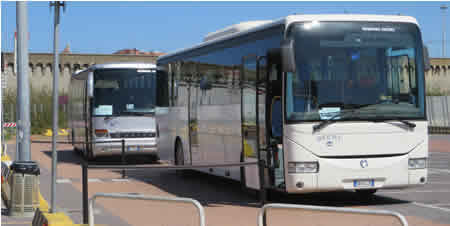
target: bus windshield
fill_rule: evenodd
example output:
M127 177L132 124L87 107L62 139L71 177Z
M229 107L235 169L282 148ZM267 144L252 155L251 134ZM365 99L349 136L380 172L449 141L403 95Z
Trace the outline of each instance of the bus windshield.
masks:
M94 72L94 103L93 116L112 116L135 115L141 115L149 113L154 113L154 109L156 102L156 74L154 70L146 69L99 69Z
M287 122L334 120L408 119L425 119L424 97L425 97L423 68L422 43L419 30L416 25L407 23L373 22L313 22L294 24L289 36L294 40L296 67L296 73L288 73L286 78L285 99L286 118ZM344 114L340 117L334 116L351 109L352 114Z

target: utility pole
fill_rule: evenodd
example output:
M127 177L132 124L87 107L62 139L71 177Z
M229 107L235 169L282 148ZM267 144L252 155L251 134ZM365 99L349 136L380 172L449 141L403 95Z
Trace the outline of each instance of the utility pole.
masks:
M29 63L28 58L28 34L27 7L25 1L18 1L16 4L16 8L17 38L17 79L17 108L18 114L17 127L18 155L15 160L24 161L30 161L31 159L30 148L31 150L30 141L30 101L28 75L28 67Z
M55 207L56 207L55 201L57 169L57 162L56 141L58 133L58 101L59 69L58 46L59 36L58 38L60 20L59 16L60 12L60 7L63 7L63 11L65 8L65 3L63 2L56 1L50 3L50 7L54 6L54 41L53 45L54 49L53 75L53 117L52 140L52 175L51 198L51 204L50 213L54 213L56 211Z
M442 36L443 34L442 41L442 57L445 58L446 56L446 49L445 45L446 41L446 9L448 9L449 8L445 5L441 5L440 8L442 10L443 18L443 27Z

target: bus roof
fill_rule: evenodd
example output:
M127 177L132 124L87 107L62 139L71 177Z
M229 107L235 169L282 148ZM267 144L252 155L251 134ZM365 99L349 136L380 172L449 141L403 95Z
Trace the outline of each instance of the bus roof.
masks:
M239 26L249 22L244 22L236 25L232 25L223 29L210 33L205 37L205 41L188 48L177 50L171 53L158 57L158 60L163 60L182 53L226 40L245 35L250 33L259 31L282 24L286 24L285 28L289 27L290 24L298 22L319 21L345 21L352 22L350 21L371 22L390 22L411 23L419 25L416 19L410 16L394 15L380 15L358 14L313 14L309 15L292 15L271 21L262 21L254 26L241 26L249 29L243 30L239 30ZM227 29L232 32L226 33Z
M85 69L76 72L71 76L76 77L85 73L89 71L93 71L99 69L156 69L156 65L155 64L139 62L119 62L115 63L95 64Z

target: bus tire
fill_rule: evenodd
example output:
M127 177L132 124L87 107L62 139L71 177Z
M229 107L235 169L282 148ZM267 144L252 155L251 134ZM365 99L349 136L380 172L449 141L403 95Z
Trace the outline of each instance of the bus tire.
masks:
M66 135L68 136L68 142L70 142L73 147L74 145L74 131L71 127L70 132L71 130L70 134Z
M377 189L362 189L360 190L355 190L356 193L360 196L364 198L368 198L373 196L376 193Z
M81 150L76 146L75 141L75 136L74 131L75 130L71 129L71 143L73 147L74 152L78 155L81 155Z
M246 184L245 171L245 167L240 167L240 180L241 190L245 192L249 192L248 191ZM243 152L240 157L240 162L243 163L244 161L244 157Z
M95 159L91 150L89 150L90 148L86 146L86 148L83 153L83 156L85 160L89 161L93 161Z
M178 138L175 145L175 165L180 166L184 165L184 152L182 144L180 140ZM176 174L179 176L184 176L184 170L176 170Z
M158 162L159 160L159 156L156 154L151 154L149 155L148 156L148 161L152 164L154 164Z

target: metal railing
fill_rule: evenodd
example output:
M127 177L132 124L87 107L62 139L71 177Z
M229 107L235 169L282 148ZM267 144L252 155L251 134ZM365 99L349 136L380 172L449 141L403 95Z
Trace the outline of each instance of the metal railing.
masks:
M261 170L265 165L264 161L254 162L246 162L218 164L193 165L173 166L145 165L99 165L91 164L85 160L81 160L82 174L82 192L83 220L83 224L88 224L88 215L90 214L88 206L88 169L123 169L163 169L176 170L197 169L202 168L225 167L240 167L252 165L258 165ZM260 200L263 205L266 201L266 191L264 186L261 186L259 193L260 193ZM264 183L264 178L261 179L261 185L265 184Z
M120 140L88 142L75 142L81 144L111 143L121 143L122 148L120 164L109 165L103 164L97 164L94 162L90 162L82 158L80 163L82 170L82 194L83 224L88 224L89 209L88 184L88 169L112 169L121 170L122 178L125 178L126 172L125 170L142 169L157 169L180 170L184 170L206 168L231 167L241 167L254 165L259 167L260 190L259 193L261 205L264 205L266 201L266 189L263 174L266 167L265 160L250 162L226 163L190 165L157 165L153 164L137 165L126 165L126 153L125 148L126 146L125 139ZM31 143L51 143L51 141L46 141L36 140ZM72 142L62 141L58 141L59 144L73 144Z
M260 199L262 206L266 201L266 191L264 185L264 177L261 176L263 171L265 167L265 163L263 160L252 162L225 163L212 164L190 165L183 165L179 166L175 165L157 165L153 164L139 165L126 165L125 158L126 154L125 149L125 140L115 141L116 142L122 142L122 148L121 165L111 165L97 164L81 159L82 177L82 195L83 217L83 223L86 224L88 223L89 208L88 207L88 169L122 169L122 177L125 177L125 170L140 169L156 169L179 170L197 169L204 168L231 167L241 167L253 165L258 166L260 170Z
M335 207L317 206L305 205L283 204L279 204L276 203L272 204L268 204L263 206L260 210L258 214L258 226L267 226L266 217L266 213L268 209L298 209L305 210L322 211L342 213L354 213L358 214L379 215L392 216L396 217L403 226L408 226L408 224L405 217L399 213L391 211L383 210L375 210L363 209L349 208Z
M89 201L89 226L94 226L94 205L96 198L100 197L109 198L121 199L144 200L148 200L165 202L174 203L189 203L194 205L197 209L199 217L199 226L205 226L205 215L203 206L196 200L188 198L165 197L153 196L147 196L140 194L115 193L95 193Z

